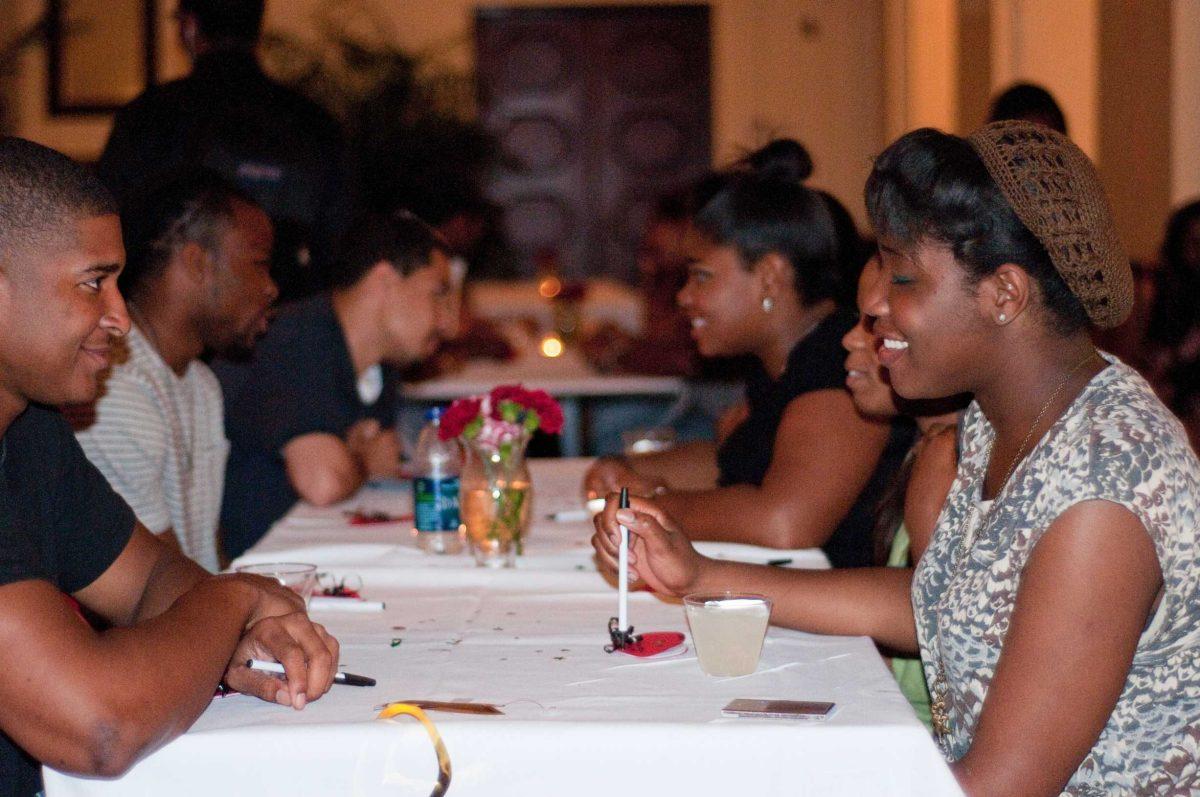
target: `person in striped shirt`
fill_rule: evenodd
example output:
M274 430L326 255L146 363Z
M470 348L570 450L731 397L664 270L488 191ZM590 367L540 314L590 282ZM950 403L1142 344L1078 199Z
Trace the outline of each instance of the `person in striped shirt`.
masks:
M127 359L115 365L95 410L95 421L76 435L85 452L150 531L182 549L185 554L210 571L219 570L218 527L229 444L225 436L222 393L216 377L200 357L205 352L224 354L249 350L265 329L277 290L269 275L273 237L269 217L247 196L212 174L200 172L173 180L122 208L122 224L129 262L119 281L133 325L126 339Z

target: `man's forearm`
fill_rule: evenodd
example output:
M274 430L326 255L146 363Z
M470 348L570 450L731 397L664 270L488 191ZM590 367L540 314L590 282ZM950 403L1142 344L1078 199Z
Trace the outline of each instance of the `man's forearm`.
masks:
M110 662L121 662L122 674L114 673L109 689L119 691L118 680L129 684L129 700L140 699L146 714L153 715L156 707L166 714L176 715L173 726L179 733L191 724L207 704L249 622L256 599L254 589L238 577L209 575L188 560L183 560L190 566L176 576L195 579L189 588L171 598L167 608L131 628L115 628L100 635L99 648ZM151 598L151 602L165 600L175 589L164 588Z
M159 616L132 627L116 627L98 634L72 616L53 586L37 581L8 586L7 607L13 614L0 629L12 639L27 640L9 655L16 670L29 672L26 682L18 691L6 691L6 733L34 757L62 771L111 776L120 774L139 758L184 731L207 706L251 618L258 599L253 585L243 578L226 576L204 578Z

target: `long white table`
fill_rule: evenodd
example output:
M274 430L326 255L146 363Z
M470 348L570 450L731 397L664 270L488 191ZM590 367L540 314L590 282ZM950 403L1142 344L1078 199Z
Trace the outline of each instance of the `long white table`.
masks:
M117 781L80 780L45 770L49 795L161 794L184 795L427 795L437 774L433 752L421 727L414 720L376 721L377 705L398 699L479 700L501 705L503 717L432 713L453 759L452 795L784 795L951 795L960 793L925 729L919 724L869 640L818 636L771 628L757 673L737 679L703 675L691 650L667 659L641 659L603 652L608 618L615 613L615 591L595 569L588 543L590 522L550 523L543 515L578 505L578 485L586 460L532 461L538 518L516 570L477 569L469 556L430 557L417 550L407 523L350 527L341 512L348 508L407 513L411 501L405 490L368 489L343 506L321 510L300 504L240 561L312 561L327 573L362 577L364 598L387 601L381 613L322 612L317 617L340 639L344 669L378 678L377 688L336 687L301 713L240 695L216 700L190 731L142 761ZM838 712L825 722L724 719L720 707L736 697L833 700ZM641 591L631 597L630 620L640 630L688 630L680 605ZM793 566L828 566L820 551L785 552L709 544L707 553L750 561L791 557Z

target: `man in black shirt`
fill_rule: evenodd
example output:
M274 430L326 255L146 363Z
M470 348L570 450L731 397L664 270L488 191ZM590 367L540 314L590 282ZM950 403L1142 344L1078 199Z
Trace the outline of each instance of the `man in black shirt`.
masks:
M180 39L195 63L192 73L184 78L148 89L116 115L112 132L99 164L101 177L123 204L145 188L199 166L215 171L250 195L270 216L276 231L272 274L284 301L309 295L328 286L329 254L350 217L353 205L348 154L338 124L315 103L264 75L254 53L263 18L264 0L179 0Z
M257 541L299 498L321 506L348 498L368 477L397 475L400 451L391 427L396 417L396 368L431 356L442 338L453 337L457 321L451 301L448 246L432 229L408 212L390 216L370 216L355 222L331 293L311 297L284 310L255 349L252 361L238 365L223 362L213 365L225 392L226 430L230 443L221 517L222 547L227 556L236 557Z
M60 154L28 141L6 137L0 140L0 793L26 795L40 790L39 762L70 773L115 776L153 749L184 731L206 707L219 683L298 709L327 691L337 666L337 642L307 618L299 597L268 580L234 575L212 576L149 533L84 456L64 419L51 405L92 401L100 374L110 363L113 343L129 330L129 320L115 281L125 259L114 201L90 173ZM288 672L282 681L245 668L249 657L276 658ZM98 633L75 612L68 595L113 627Z

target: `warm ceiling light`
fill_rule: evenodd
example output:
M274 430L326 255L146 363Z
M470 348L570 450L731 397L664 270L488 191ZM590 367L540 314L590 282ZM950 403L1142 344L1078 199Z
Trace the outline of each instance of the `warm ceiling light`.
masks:
M550 335L542 339L540 346L540 351L543 357L554 358L561 356L564 350L563 342L556 336Z

